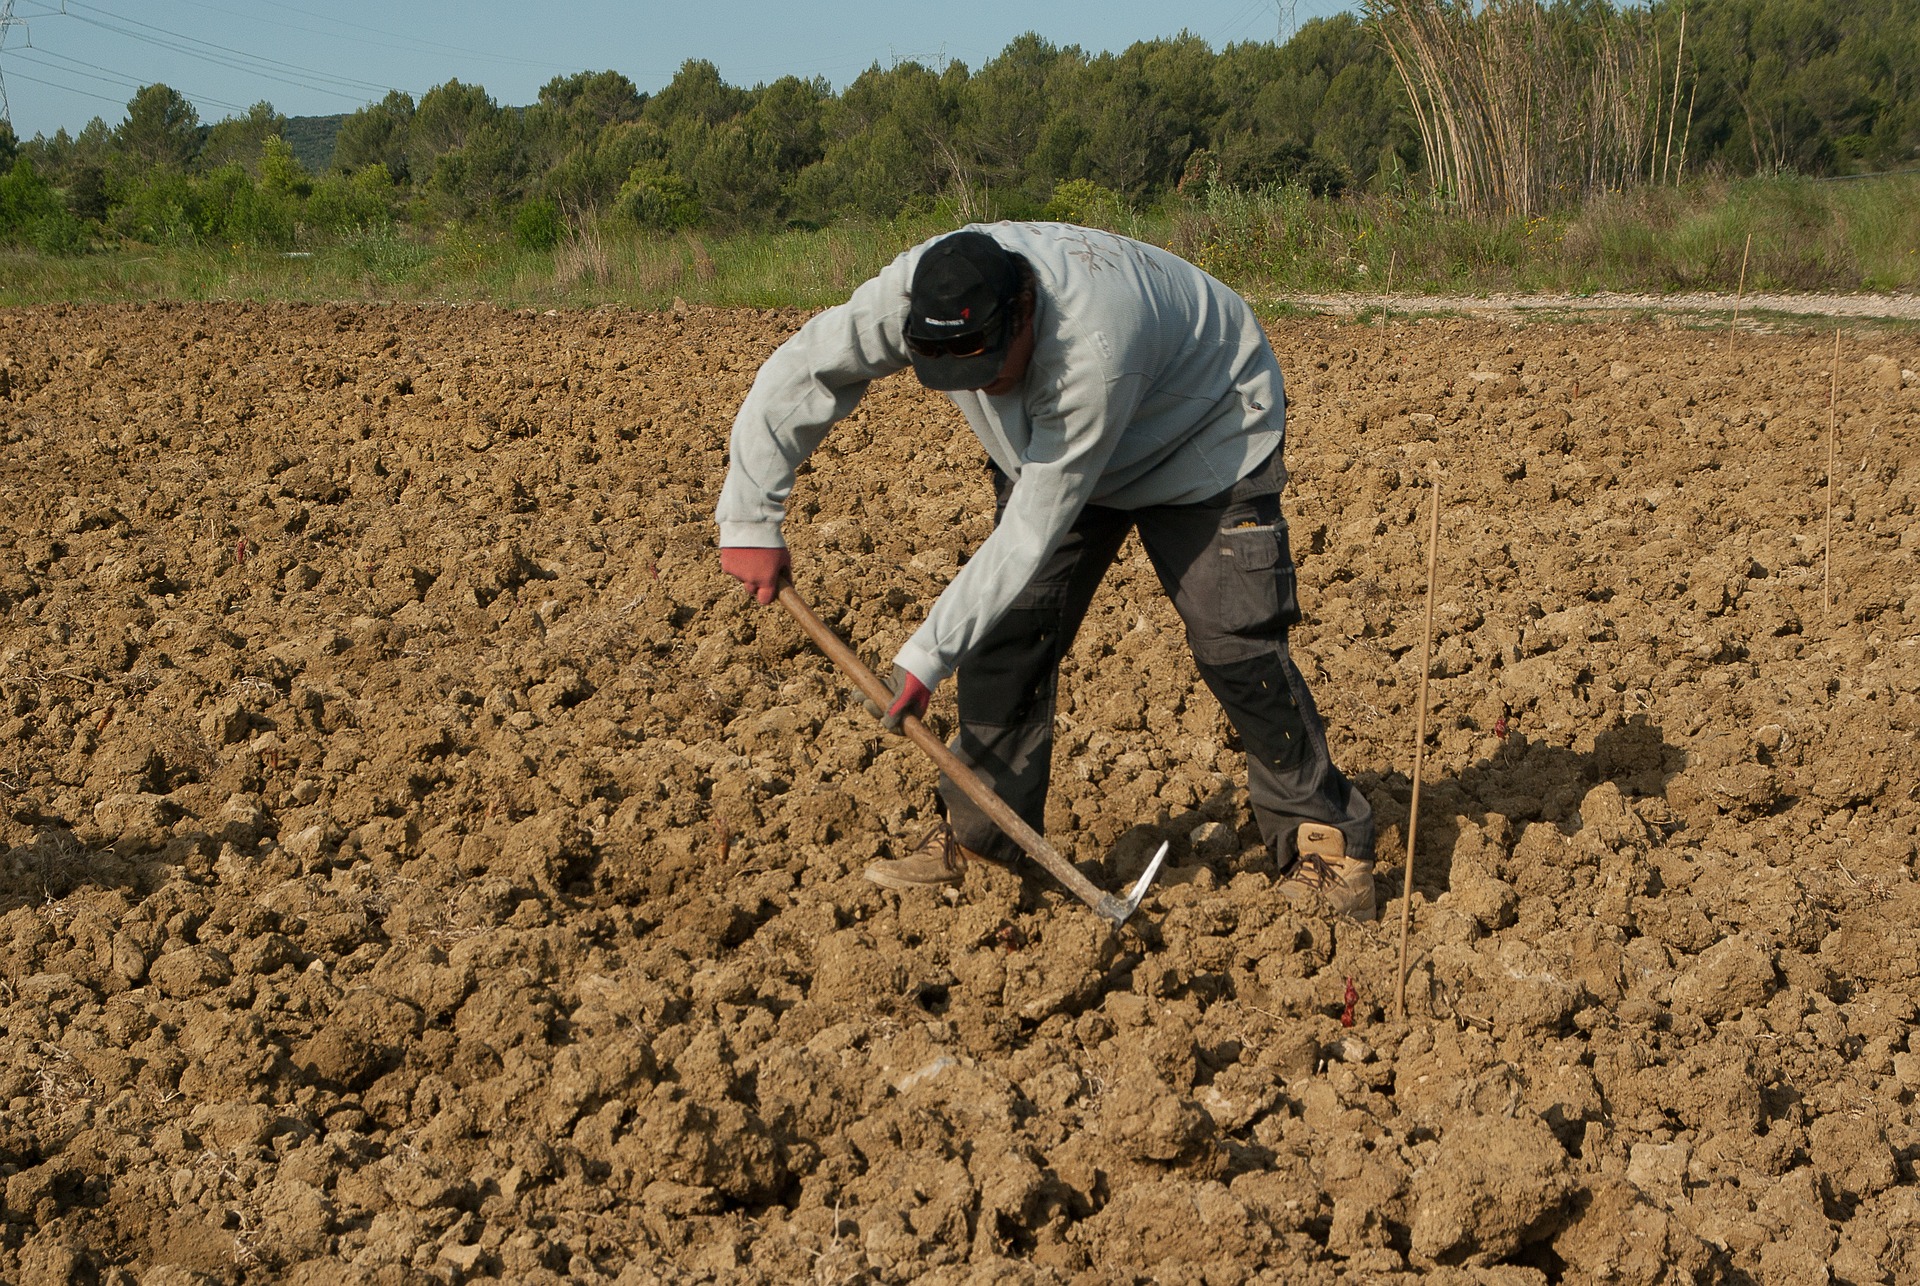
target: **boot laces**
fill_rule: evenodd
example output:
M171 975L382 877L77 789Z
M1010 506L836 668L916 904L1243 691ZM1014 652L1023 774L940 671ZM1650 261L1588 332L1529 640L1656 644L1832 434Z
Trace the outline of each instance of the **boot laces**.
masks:
M1316 889L1323 889L1338 882L1338 874L1330 863L1321 854L1302 852L1297 855L1292 877Z
M966 862L966 851L958 842L951 824L943 818L922 835L912 851L931 850L935 836L939 837L939 857L944 868L950 873L956 875L963 875Z

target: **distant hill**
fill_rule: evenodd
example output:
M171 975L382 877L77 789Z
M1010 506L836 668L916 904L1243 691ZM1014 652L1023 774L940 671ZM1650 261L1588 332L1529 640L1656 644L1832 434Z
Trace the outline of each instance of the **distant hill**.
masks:
M288 118L284 136L296 158L308 172L321 175L331 164L337 137L346 118L345 113L325 116L300 116Z

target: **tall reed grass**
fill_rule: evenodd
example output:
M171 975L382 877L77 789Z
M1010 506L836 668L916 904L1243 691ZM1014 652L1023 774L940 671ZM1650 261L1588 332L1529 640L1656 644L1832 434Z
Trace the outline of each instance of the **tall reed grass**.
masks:
M1451 206L1466 214L1533 216L1636 183L1676 183L1684 174L1692 120L1693 94L1680 95L1686 78L1684 10L1670 44L1662 14L1650 8L1543 3L1539 0L1362 0L1407 92L1433 186ZM1675 130L1684 105L1687 127Z

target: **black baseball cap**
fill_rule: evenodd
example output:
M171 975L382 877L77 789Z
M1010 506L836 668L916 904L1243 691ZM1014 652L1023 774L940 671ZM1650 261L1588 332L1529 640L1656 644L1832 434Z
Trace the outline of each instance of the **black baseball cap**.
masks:
M1015 304L1022 280L1013 255L985 233L967 230L950 234L927 249L916 266L910 290L906 336L913 367L924 387L945 391L976 389L991 383L999 373L1012 338Z

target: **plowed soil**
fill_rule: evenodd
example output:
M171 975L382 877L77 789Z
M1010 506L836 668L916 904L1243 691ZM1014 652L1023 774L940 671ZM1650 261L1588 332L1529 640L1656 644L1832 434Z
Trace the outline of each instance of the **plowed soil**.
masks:
M1909 1037L1919 1004L1920 345L1910 334L1845 337L1827 485L1830 333L1740 336L1636 324L1286 321L1273 329L1291 390L1289 510L1308 620L1295 637L1337 750L1383 817L1380 924L1327 923L1290 912L1243 804L1241 756L1136 545L1104 587L1065 673L1050 835L1102 888L1120 888L1166 838L1171 868L1117 935L1036 870L975 869L955 897L878 891L860 868L910 844L933 815L932 768L880 728L779 608L752 608L717 568L710 522L732 410L799 313L519 314L483 309L233 305L0 312L0 1279L10 1283L447 1282L1883 1282L1920 1281L1920 1045ZM991 521L984 458L949 405L904 377L879 383L801 478L791 528L799 589L875 663L884 663ZM1404 1020L1393 1013L1422 647L1427 503L1442 479L1440 577Z

